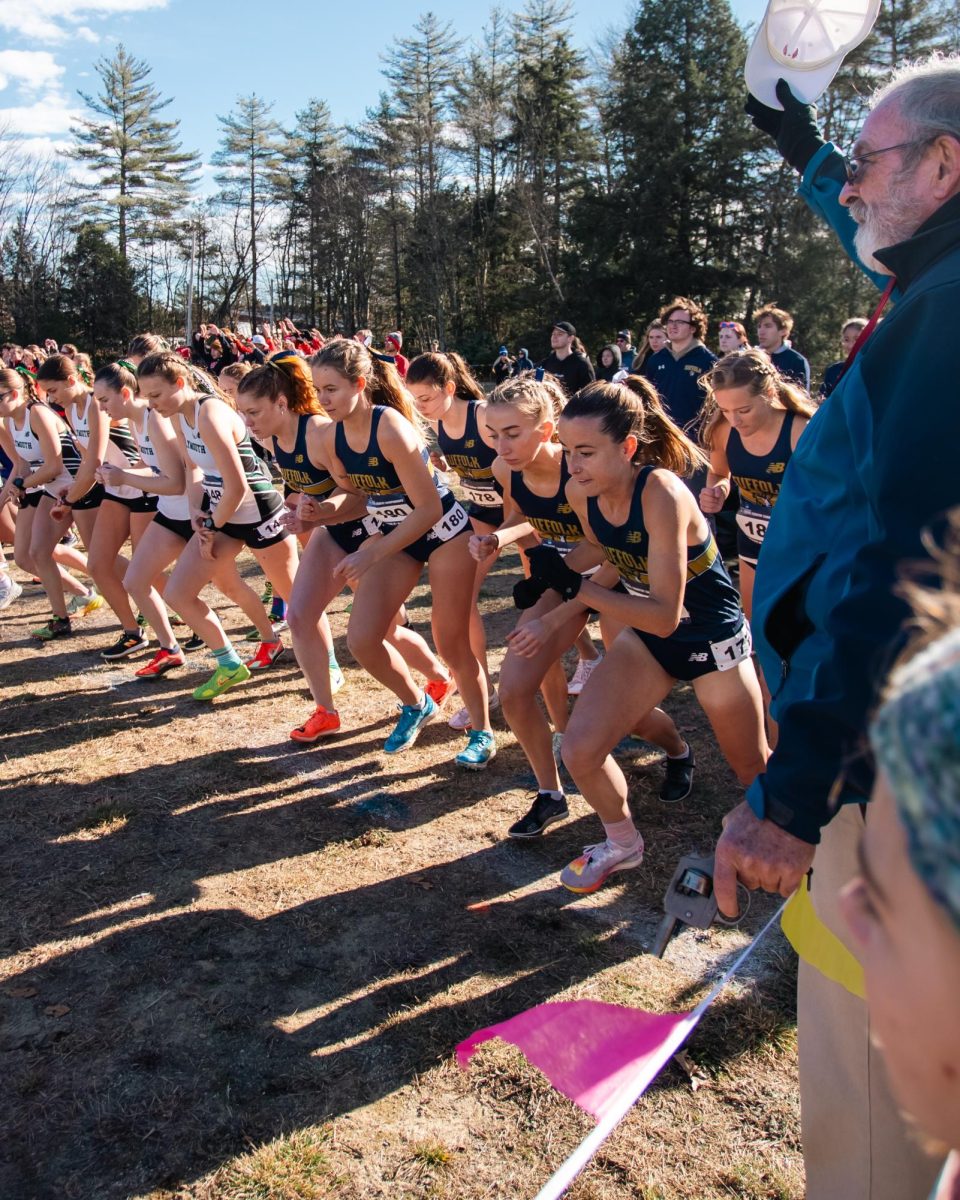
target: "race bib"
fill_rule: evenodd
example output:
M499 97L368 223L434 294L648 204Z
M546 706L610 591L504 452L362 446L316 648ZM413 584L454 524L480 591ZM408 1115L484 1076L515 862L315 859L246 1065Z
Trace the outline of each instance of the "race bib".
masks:
M388 500L381 502L377 502L370 500L367 506L369 517L374 526L374 532L384 525L395 525L401 522L414 511L413 505L404 500Z
M634 597L649 598L649 588L635 581L620 576L620 581L627 592Z
M459 503L455 503L447 513L432 528L431 533L443 542L449 540L465 529L468 523L467 513Z
M710 643L710 647L718 670L723 671L733 668L739 663L750 657L752 650L752 637L749 623L745 619L739 631L731 637L721 641Z
M502 498L493 485L465 479L461 479L460 483L466 499L482 507L496 507L502 504Z
M222 500L224 489L222 480L209 480L205 478L203 482L204 490L209 499L211 511Z
M762 543L769 523L769 516L758 514L754 511L741 509L737 512L736 519L739 529L751 540L758 543Z
M281 521L282 511L268 518L257 526L257 533L261 539L268 540L286 532L286 531Z

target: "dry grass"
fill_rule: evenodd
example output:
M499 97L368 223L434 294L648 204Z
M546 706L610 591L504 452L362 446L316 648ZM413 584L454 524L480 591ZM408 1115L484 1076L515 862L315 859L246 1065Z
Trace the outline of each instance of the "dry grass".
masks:
M709 846L736 792L687 689L678 689L669 705L698 748L699 777L692 800L668 810L656 801L660 767L641 747L620 748L649 852L644 866L592 897L575 900L556 886L557 869L597 835L595 819L575 796L572 819L535 844L513 844L503 832L528 802L532 778L519 750L501 728L499 757L486 774L457 773L449 763L462 740L442 723L429 728L414 750L394 760L379 750L394 718L392 699L348 662L341 708L348 728L337 741L303 750L286 739L308 706L291 659L205 708L189 698L206 662L152 683L132 680L133 667L101 666L94 652L114 636L108 617L96 613L72 641L39 648L26 634L43 616L40 594L27 589L23 601L0 617L0 789L6 832L0 864L0 974L0 1195L6 1200L292 1200L429 1197L463 1200L532 1196L592 1124L503 1042L485 1044L466 1073L453 1064L452 1049L467 1034L546 999L588 997L655 1010L689 1007L772 909L758 900L743 929L684 933L659 963L643 953L656 928L662 891L680 854ZM687 1049L693 1077L672 1063L569 1194L575 1200L798 1199L803 1193L798 1137L792 958L778 933L707 1015ZM509 558L491 577L486 598L493 658L511 623ZM429 595L421 588L410 607L415 622L425 628ZM335 635L345 629L345 599L332 615Z

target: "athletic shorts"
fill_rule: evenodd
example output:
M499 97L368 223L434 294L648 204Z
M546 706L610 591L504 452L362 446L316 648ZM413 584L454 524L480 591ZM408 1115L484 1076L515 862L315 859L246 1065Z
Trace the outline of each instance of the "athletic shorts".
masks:
M144 493L132 498L122 497L107 491L102 499L122 505L132 513L149 513L157 511L158 496Z
M352 553L358 549L370 535L365 527L363 518L326 526L327 531L336 544L347 554Z
M463 534L472 532L466 511L449 491L442 499L443 514L440 520L425 534L404 548L403 552L420 563L426 563L433 552L444 544ZM384 523L379 523L379 531L386 536L400 523ZM364 521L368 532L372 532L369 517Z
M19 500L19 504L20 508L27 509L38 507L41 499L46 493L41 490L26 492Z
M504 520L504 510L502 505L494 507L481 505L469 500L464 506L470 517L498 529Z
M287 510L280 496L275 490L258 498L260 513L257 521L246 523L228 522L219 527L219 531L243 543L252 550L264 549L279 543L288 537L294 537L281 523L280 519ZM209 495L205 493L202 503L202 510L207 514L210 510Z
M736 624L719 627L713 637L699 640L685 640L673 635L667 638L661 638L642 630L633 630L667 674L680 681L691 681L716 671L728 670L750 657L752 650L752 638L749 623L742 617Z
M158 511L155 516L153 524L168 530L187 543L194 535L194 530L190 520L172 518Z
M76 511L88 511L99 507L106 495L105 490L102 485L98 483L91 488L82 499L75 502L71 507Z

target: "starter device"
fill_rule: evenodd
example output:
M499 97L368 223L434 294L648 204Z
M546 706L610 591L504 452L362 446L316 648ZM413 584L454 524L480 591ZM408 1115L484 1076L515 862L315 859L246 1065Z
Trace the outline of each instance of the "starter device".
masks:
M707 929L714 923L729 927L737 926L749 908L750 901L749 892L738 883L739 916L731 919L722 916L719 912L713 889L714 856L699 856L691 854L681 858L664 896L664 912L651 953L660 959L679 923L699 929Z

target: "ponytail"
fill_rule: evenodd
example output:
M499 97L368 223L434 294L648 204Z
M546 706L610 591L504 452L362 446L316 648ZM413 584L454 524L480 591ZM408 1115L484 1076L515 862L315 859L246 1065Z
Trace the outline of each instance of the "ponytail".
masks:
M236 405L232 398L220 389L213 377L195 364L188 362L175 352L169 351L160 351L149 355L140 363L137 376L141 379L157 375L172 385L180 378L186 379L197 392L205 396L215 396L236 412Z
M13 368L0 368L0 379L9 389L18 388L26 393L28 407L40 403L40 398L33 374L25 367L19 365Z
M366 346L352 339L338 338L328 343L308 360L311 367L329 367L354 384L362 378L365 382L365 395L371 404L392 408L403 416L421 433L423 428L419 417L404 386L393 362L385 361L372 354Z
M484 392L481 386L473 376L468 366L461 356L455 352L428 352L418 356L411 361L408 367L405 379L407 385L422 382L432 383L441 388L450 382L454 383L454 396L465 401L484 399Z
M100 382L113 391L120 392L123 387L128 387L135 396L139 393L139 385L136 370L123 359L99 368L93 382Z
M646 379L631 375L621 383L594 382L581 389L567 403L563 416L573 419L580 417L598 419L601 423L601 431L617 443L622 443L632 433L638 442L633 463L662 467L682 477L689 476L697 469L707 465L707 458L695 444L668 416L655 389Z
M266 397L273 403L277 402L282 394L286 399L289 410L294 413L316 415L323 411L305 362L297 353L289 351L281 351L268 358L264 364L243 373L238 385L238 393L256 398ZM231 371L232 367L228 366L223 370ZM233 364L238 366L247 364Z

